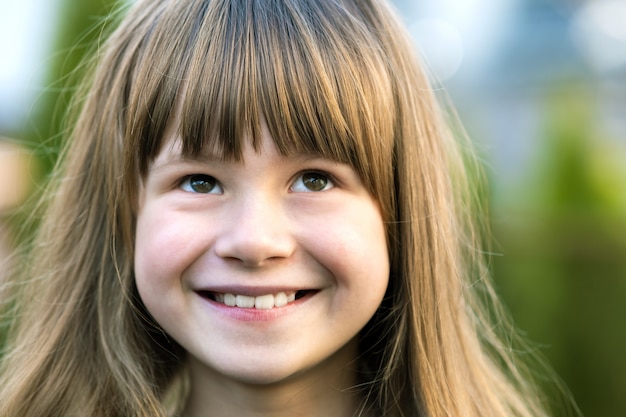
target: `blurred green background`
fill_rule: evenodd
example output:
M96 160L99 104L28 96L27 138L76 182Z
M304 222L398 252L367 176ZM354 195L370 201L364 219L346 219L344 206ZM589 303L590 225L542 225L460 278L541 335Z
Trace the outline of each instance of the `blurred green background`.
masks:
M570 389L585 416L620 417L626 415L626 179L626 0L397 0L395 1L430 67L455 102L461 118L483 157L491 185L491 211L496 252L492 263L497 286L518 325L539 347ZM63 114L81 70L78 64L102 34L93 26L111 11L114 0L0 0L0 239L0 281L8 266L14 228L8 220L29 193L35 193L54 163L62 130Z

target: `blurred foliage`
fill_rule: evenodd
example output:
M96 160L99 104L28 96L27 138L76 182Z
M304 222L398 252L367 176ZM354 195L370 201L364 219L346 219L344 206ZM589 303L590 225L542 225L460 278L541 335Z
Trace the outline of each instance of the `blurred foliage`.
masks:
M56 34L46 79L46 87L37 101L29 123L23 132L19 135L40 159L43 166L41 172L45 175L49 173L56 160L64 136L63 125L65 115L77 86L83 76L81 64L93 49L101 35L101 23L111 12L119 0L60 0L60 11L56 28Z
M9 218L9 230L10 240L19 242L30 239L39 219L34 218L32 208L36 205L38 194L37 187L43 187L58 157L63 141L66 137L65 117L75 92L84 75L84 63L96 46L101 36L104 22L121 0L60 0L58 22L46 76L45 87L41 93L23 130L15 134L23 146L27 148L32 156L32 166L31 175L33 183L30 199Z
M626 173L623 166L626 149L603 133L594 116L596 110L594 97L573 89L560 90L546 99L542 142L529 175L522 187L509 189L503 207L496 207L497 217L494 232L504 256L493 259L497 283L518 324L527 332L530 339L543 344L542 351L571 390L583 413L588 416L621 417L626 409L626 332L623 328L626 310Z

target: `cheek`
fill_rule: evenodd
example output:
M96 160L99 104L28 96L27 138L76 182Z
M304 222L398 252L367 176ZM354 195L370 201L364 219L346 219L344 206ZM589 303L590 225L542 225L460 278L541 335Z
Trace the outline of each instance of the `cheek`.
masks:
M163 280L163 275L167 276L167 270L162 269L167 266L164 257L158 255L165 253L164 240L160 238L160 230L153 224L152 219L143 212L138 216L135 240L135 256L134 263L136 284L141 297L148 306L150 297L146 297L146 292L156 287L160 287Z
M152 210L148 207L138 214L135 242L135 274L138 287L148 283L152 286L160 286L168 284L168 280L179 279L183 272L194 259L192 230L197 229L186 225L184 218L173 216L165 210Z
M332 274L338 282L340 290L365 292L375 298L382 297L387 287L389 276L389 261L385 230L382 219L376 207L364 206L360 205L346 212L344 216L337 216L335 221L325 227L312 228L318 230L315 253L317 258Z
M140 297L148 311L158 323L165 327L170 326L180 319L182 300L186 291L184 276L185 270L193 263L201 249L198 245L199 240L193 238L192 232L197 233L198 225L189 226L191 220L159 205L152 206L148 205L138 214L135 241L135 258L134 262L136 286Z
M361 229L357 230L354 236L354 240L348 243L352 245L354 254L354 267L358 272L355 280L360 281L360 277L364 278L365 285L369 286L372 291L382 296L387 287L389 275L389 261L385 230L382 221L378 215L373 215L366 226L361 225Z

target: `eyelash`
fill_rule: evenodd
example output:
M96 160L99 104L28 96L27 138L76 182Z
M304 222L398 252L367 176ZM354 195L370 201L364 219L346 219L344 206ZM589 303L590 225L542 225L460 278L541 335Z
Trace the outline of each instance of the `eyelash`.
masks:
M290 192L312 193L326 191L335 187L336 182L332 175L321 171L303 171L296 176L289 187ZM191 174L182 178L178 184L178 188L190 193L207 194L223 194L224 191L220 183L215 177L205 174ZM198 188L194 188L194 182L198 182L209 183L209 187L204 191L199 191ZM312 185L320 189L312 189L308 187ZM300 181L301 185L298 184Z
M319 192L326 191L335 187L336 183L334 179L330 174L320 171L305 171L298 174L294 180L289 188L290 191L295 192ZM322 176L323 185L321 189L315 190L308 189L299 191L294 189L297 181L302 180L303 186L308 188L304 183L306 175L316 176L318 181Z
M223 194L223 190L218 180L212 176L204 174L192 174L184 177L179 181L178 187L184 191L192 193L205 194ZM213 183L209 191L203 192L193 188L193 180L195 176L195 181L200 181L200 180ZM212 192L217 187L219 188L219 192Z

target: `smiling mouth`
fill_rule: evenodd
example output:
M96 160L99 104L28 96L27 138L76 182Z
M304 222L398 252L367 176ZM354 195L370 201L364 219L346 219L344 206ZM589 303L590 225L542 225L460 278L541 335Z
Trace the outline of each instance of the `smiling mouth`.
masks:
M312 290L301 290L299 291L279 292L275 294L270 294L258 296L251 296L227 293L221 293L206 291L200 291L200 295L211 300L225 305L229 307L234 307L252 309L266 310L283 307L310 294L317 292Z

